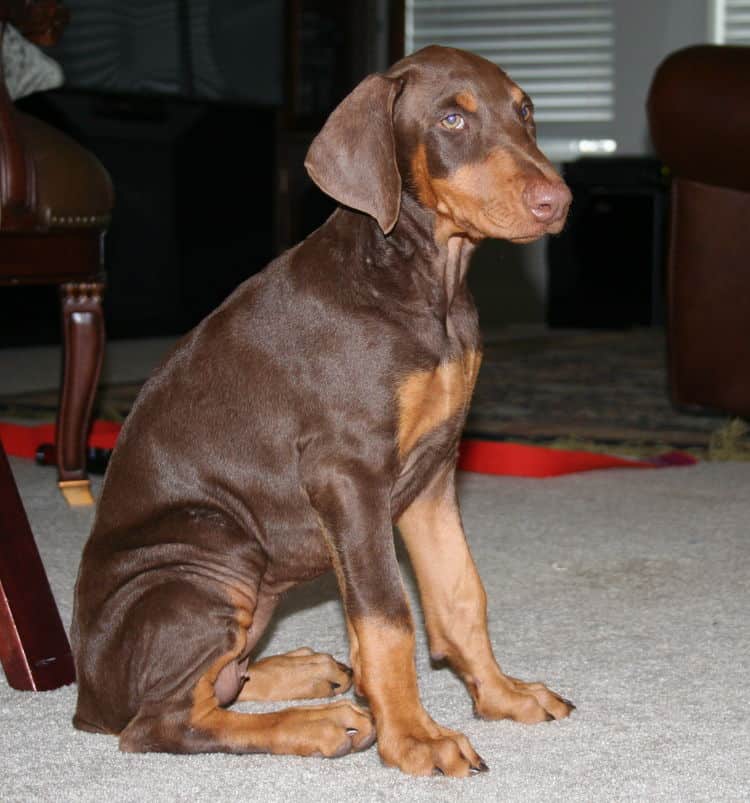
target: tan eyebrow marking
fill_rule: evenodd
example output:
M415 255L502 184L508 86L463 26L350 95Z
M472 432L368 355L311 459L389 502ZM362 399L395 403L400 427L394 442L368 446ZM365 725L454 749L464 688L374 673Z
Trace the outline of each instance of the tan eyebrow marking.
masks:
M456 103L467 111L472 113L477 111L478 103L476 97L470 91L463 91L456 96Z
M530 97L517 85L513 85L511 92L514 102L519 108L525 104L529 105L532 111L534 110L534 104Z

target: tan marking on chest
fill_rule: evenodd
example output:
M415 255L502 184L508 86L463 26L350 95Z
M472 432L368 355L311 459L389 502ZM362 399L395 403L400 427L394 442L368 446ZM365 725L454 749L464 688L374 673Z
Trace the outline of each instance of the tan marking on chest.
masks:
M481 360L481 352L467 349L462 358L441 363L434 368L416 371L404 378L398 387L398 442L399 456L403 459L422 437L435 429L458 413L466 410L472 395Z

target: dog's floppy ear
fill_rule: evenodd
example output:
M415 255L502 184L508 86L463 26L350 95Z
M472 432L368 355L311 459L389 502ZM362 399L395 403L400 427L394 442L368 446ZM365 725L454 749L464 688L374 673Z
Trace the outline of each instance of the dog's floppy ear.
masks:
M400 212L401 178L397 167L392 115L394 102L402 87L402 82L376 74L364 79L334 110L309 148L305 161L305 166L312 180L325 192L341 204L366 213L375 218L384 233L388 234L394 227Z

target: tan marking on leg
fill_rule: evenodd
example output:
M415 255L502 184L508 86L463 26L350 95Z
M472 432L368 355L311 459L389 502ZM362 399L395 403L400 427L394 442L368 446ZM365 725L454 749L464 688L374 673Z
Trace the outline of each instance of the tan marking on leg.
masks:
M427 488L410 506L398 521L398 527L406 545L419 582L422 605L429 636L432 655L439 659L448 658L467 683L473 683L473 669L485 670L495 663L487 634L486 611L486 595L473 559L467 547L454 501L448 497L441 481ZM471 645L468 649L461 649L464 643Z
M376 617L351 619L351 626L357 636L361 665L359 682L376 717L386 716L397 720L410 718L420 707L415 662L415 643L413 629L397 625Z
M477 714L491 719L508 718L528 723L567 716L572 709L571 705L541 684L525 683L503 674L494 656L487 629L486 593L467 545L458 510L452 478L437 476L400 518L398 526L408 550L418 581L431 652L435 658L446 658L464 681L474 701Z
M466 409L472 394L482 354L469 349L462 359L441 363L432 369L416 371L402 380L398 389L398 442L399 454L402 459L409 453L419 439L445 422L460 411Z
M353 673L354 690L359 696L363 696L364 692L361 685L362 669L358 635L347 615L346 620L346 625L348 634L349 646L349 655L350 663Z
M230 651L213 662L207 671L200 678L193 691L193 702L190 713L190 721L193 725L219 706L215 685L221 671L240 656L245 647L247 636L247 630L252 620L247 618L247 611L243 609L237 609L235 617L239 625L235 633L235 644Z
M464 777L483 766L483 762L463 735L442 727L433 721L425 711L419 699L414 653L415 649L413 628L400 626L376 617L364 617L352 620L352 627L357 633L361 663L361 676L358 680L368 700L376 722L379 752L384 763L415 775L432 775L437 769L446 775Z
M343 604L346 613L347 589L346 582L340 557L334 540L328 528L316 510L315 512L316 517L325 543L330 556ZM356 693L361 696L363 692L359 681L361 677L361 664L359 650L359 644L357 634L348 616L345 616L349 642L349 658ZM314 506L310 502L310 507L314 510Z
M188 719L189 727L200 733L213 750L235 752L266 752L283 754L337 756L368 747L374 741L375 733L369 714L347 701L324 706L293 708L266 714L243 714L222 709L219 705L214 688L217 676L225 666L240 655L244 646L244 631L240 630L233 649L213 663L196 684Z
M215 708L196 721L191 720L191 727L205 735L212 751L245 753L256 752L305 756L312 755L336 757L367 748L375 741L375 731L370 716L362 709L347 700L327 705L289 708L267 714L244 714L219 708Z

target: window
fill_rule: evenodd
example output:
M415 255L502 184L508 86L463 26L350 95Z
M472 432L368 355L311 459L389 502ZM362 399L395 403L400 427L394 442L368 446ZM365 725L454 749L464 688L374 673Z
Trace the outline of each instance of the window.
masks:
M442 44L470 50L500 65L534 99L539 136L550 156L571 156L581 152L612 151L617 147L611 137L614 120L614 53L615 45L613 0L472 0L448 2L444 0L407 0L405 41L407 54L428 44Z
M750 0L713 0L713 40L718 43L723 43L733 45L750 44Z

